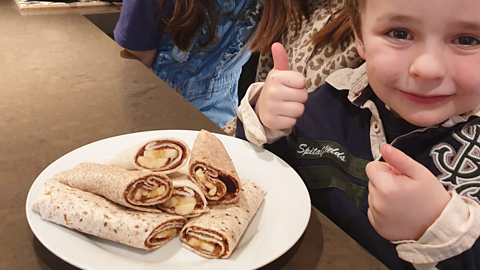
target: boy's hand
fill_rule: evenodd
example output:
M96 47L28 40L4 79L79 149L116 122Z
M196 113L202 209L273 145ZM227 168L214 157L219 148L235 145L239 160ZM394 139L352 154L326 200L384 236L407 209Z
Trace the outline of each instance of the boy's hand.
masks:
M440 215L452 197L444 188L438 179L425 167L394 147L387 144L382 147L381 151L386 163L377 161L371 162L367 165L366 170L369 180L369 193L368 200L369 206L368 217L375 230L382 236L390 241L407 240L418 240Z
M272 45L272 52L274 63L274 69L270 71L255 107L255 111L263 125L271 129L276 130L291 128L294 126L297 120L304 113L304 104L309 96L305 89L305 77L300 73L289 70L288 57L282 44L276 43Z

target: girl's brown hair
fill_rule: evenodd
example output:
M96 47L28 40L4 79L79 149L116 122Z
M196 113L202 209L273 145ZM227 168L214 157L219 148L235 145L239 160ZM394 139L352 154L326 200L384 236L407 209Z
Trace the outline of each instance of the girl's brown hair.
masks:
M342 10L340 10L338 14L317 33L313 36L312 40L315 45L324 45L337 43L349 39L353 35L354 31L360 39L362 39L361 26L361 12L365 4L365 0L344 0L344 6Z
M163 22L166 24L165 28L165 32L172 33L174 42L177 47L186 52L190 46L191 40L205 24L207 28L208 37L206 42L199 45L204 46L213 42L215 39L216 30L218 26L218 18L219 14L216 10L212 0L174 0L174 6L173 15L169 18L162 17ZM235 19L240 19L245 16L255 8L258 0L254 0L246 14ZM160 10L167 8L169 8L165 0L159 0L159 6ZM160 12L161 14L166 12Z
M291 23L293 23L293 27L296 36L299 33L304 19L309 20L310 18L311 12L306 0L265 0L261 19L256 33L252 41L250 48L254 51L266 51L270 50L270 46L275 42L280 41L280 37L285 33Z
M207 25L208 35L208 39L204 45L213 42L215 38L215 34L218 23L217 13L211 0L175 0L175 5L172 17L168 19L161 18L166 24L165 31L172 33L175 45L182 50L187 51L190 45L191 39L203 25ZM265 0L261 19L255 36L252 42L251 49L257 51L262 51L270 48L270 45L279 40L281 35L286 31L290 23L294 23L294 27L296 34L300 30L303 18L310 19L310 11L306 0ZM165 0L160 0L160 9L166 8L167 4ZM257 2L254 2L250 9L254 8Z
M203 25L207 25L208 35L207 44L213 42L218 24L217 19L217 14L214 6L212 0L175 0L174 8L172 17L170 19L160 18L166 23L165 32L171 32L173 35L173 39L176 46L183 51L187 51L189 48L191 40ZM159 8L161 10L168 7L164 0L160 0Z
M284 34L292 23L296 36L300 32L303 20L309 20L313 10L309 8L307 0L265 0L264 6L264 10L259 27L250 48L255 51L268 51L274 42L280 41L280 37ZM333 0L323 0L328 2L332 18L321 30L312 36L312 46L324 46L341 42L349 39L353 34L352 25L361 38L360 15L359 11L364 4L364 0L344 0L344 7L335 16L331 6Z
M291 23L296 35L298 35L302 26L303 20L310 20L310 16L313 10L309 6L307 0L264 0L264 4L262 16L257 30L250 47L254 51L268 51L273 43L279 41L282 36L287 30ZM216 30L218 23L217 13L211 0L175 0L175 5L172 17L169 19L162 18L166 24L165 31L172 33L175 45L182 50L188 50L191 40L203 25L207 25L208 35L208 39L204 45L214 42ZM314 34L312 38L312 43L314 46L331 44L343 41L350 37L353 32L351 27L352 23L355 30L361 37L360 26L360 15L359 11L363 6L365 0L345 0L345 6L322 30ZM164 8L165 4L165 0L160 0L160 9ZM325 0L330 4L332 0ZM251 9L256 5L253 3Z

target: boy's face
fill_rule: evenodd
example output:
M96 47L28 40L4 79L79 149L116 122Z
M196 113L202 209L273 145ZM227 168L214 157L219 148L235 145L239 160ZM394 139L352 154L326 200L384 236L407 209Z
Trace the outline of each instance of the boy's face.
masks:
M480 105L480 0L366 0L366 6L362 16L362 41L357 39L357 45L360 55L366 60L369 83L379 98L384 102L398 115L414 125L427 126L438 124L453 116L467 112Z

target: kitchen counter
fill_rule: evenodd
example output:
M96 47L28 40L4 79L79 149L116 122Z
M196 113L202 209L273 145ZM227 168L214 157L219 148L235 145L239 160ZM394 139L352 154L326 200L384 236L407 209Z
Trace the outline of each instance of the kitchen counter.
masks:
M37 14L22 15L13 0L0 0L0 150L0 216L4 217L0 225L0 269L76 269L51 253L35 238L27 223L25 212L25 202L30 186L41 171L61 156L83 145L109 137L135 132L164 129L207 130L222 134L222 130L174 91L147 68L134 59L121 57L122 49L110 38L81 14L86 10L64 14L42 12ZM319 212L313 208L309 225L304 235L292 249L264 269L387 269Z

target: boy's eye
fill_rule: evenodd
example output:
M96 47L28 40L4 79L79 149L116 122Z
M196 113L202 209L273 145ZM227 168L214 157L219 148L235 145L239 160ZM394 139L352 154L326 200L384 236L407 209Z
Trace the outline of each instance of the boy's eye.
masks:
M407 32L409 31L403 30L392 30L388 32L387 31L387 35L391 37L392 38L400 40L411 40L412 38L412 36Z
M470 36L461 36L454 40L454 44L458 44L463 46L480 45L480 40L474 37Z

